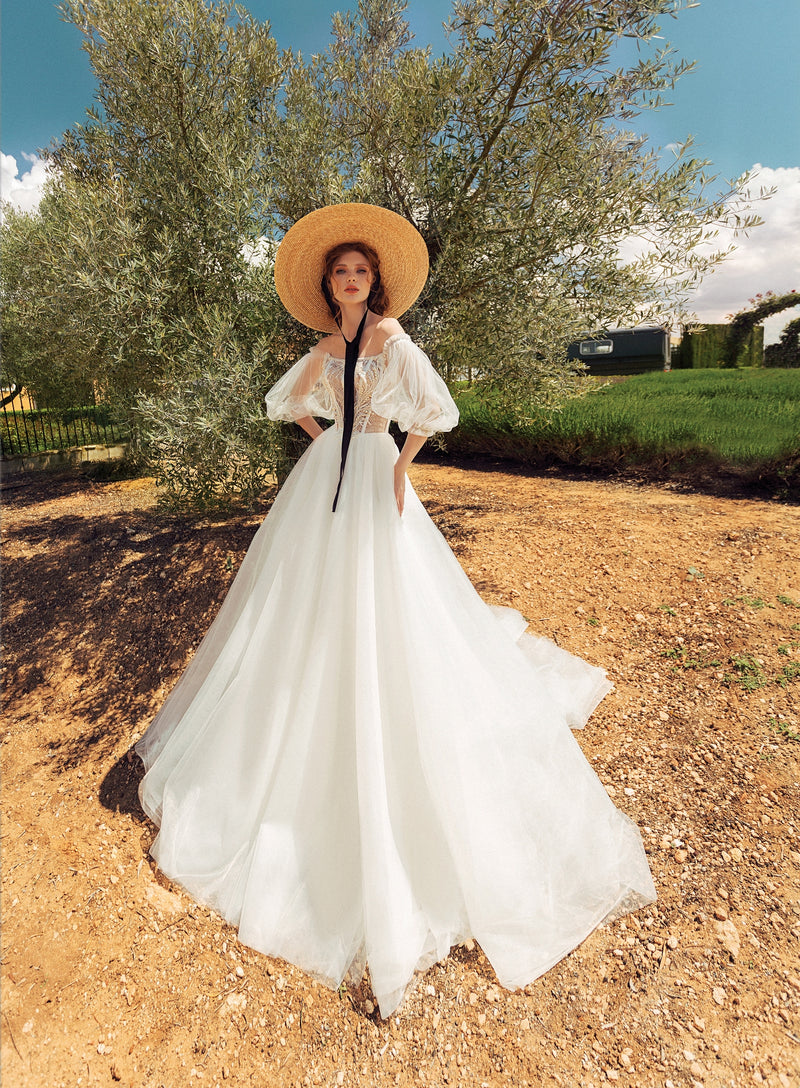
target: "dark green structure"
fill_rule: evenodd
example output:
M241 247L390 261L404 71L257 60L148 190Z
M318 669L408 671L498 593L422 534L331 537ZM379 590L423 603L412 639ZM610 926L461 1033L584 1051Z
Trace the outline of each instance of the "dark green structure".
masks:
M668 330L659 326L644 326L630 329L616 329L592 335L572 343L568 348L568 358L582 361L587 367L590 374L604 376L637 374L668 369L670 365L670 335Z

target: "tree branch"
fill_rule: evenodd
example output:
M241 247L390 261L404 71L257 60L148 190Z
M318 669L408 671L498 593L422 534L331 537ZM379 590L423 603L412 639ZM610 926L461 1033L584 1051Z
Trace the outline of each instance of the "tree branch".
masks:
M16 398L20 392L20 387L14 383L10 383L10 393L0 399L0 408L4 408Z

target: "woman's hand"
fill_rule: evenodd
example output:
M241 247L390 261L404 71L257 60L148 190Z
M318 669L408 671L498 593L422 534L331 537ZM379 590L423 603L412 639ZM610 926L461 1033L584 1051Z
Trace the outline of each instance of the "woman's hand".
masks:
M404 466L403 468L399 462L395 464L394 473L394 493L399 515L403 515L406 476Z

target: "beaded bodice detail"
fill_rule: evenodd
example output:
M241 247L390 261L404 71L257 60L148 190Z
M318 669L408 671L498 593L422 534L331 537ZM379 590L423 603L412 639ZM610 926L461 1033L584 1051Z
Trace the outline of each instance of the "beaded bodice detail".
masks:
M357 361L355 371L355 410L353 428L353 433L364 433L387 432L389 424L389 420L372 412L371 407L372 395L384 371L386 364L385 352L375 356L360 357ZM344 404L343 378L345 361L329 355L325 359L320 380L330 393L335 415L335 426L340 430L343 426Z

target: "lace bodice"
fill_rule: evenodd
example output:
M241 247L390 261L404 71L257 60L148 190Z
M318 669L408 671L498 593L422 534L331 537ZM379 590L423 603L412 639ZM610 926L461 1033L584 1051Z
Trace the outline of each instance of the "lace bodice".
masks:
M385 369L386 361L384 352L376 356L359 358L356 363L355 376L355 408L353 433L365 433L386 432L390 420L372 411L372 396ZM329 392L334 411L335 426L341 429L343 425L343 390L344 360L328 355L324 363L320 380Z
M390 420L396 420L401 430L426 437L436 432L451 429L458 422L458 411L443 379L437 373L425 353L403 332L388 336L380 354L358 358L355 373L355 433L385 433ZM343 426L343 382L344 360L314 348L286 372L267 393L265 398L269 419L296 420L309 416L334 420L337 427Z

